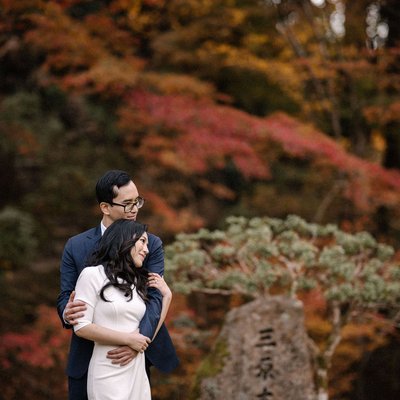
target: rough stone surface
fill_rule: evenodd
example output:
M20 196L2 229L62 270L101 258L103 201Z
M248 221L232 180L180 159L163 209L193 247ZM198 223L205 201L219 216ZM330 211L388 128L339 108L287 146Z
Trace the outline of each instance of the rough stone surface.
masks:
M222 330L217 340L214 352L210 356L214 365L214 375L203 379L200 384L200 400L314 400L314 396L311 367L304 324L304 317L301 303L286 297L275 296L266 298L261 298L232 310L228 313Z

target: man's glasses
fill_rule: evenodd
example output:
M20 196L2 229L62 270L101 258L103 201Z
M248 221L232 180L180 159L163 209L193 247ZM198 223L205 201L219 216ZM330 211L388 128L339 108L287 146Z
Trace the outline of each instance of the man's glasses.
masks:
M139 197L136 198L134 202L125 204L114 203L114 202L109 203L109 204L123 207L124 208L124 212L127 213L132 212L135 206L139 209L144 205L145 199L139 196Z

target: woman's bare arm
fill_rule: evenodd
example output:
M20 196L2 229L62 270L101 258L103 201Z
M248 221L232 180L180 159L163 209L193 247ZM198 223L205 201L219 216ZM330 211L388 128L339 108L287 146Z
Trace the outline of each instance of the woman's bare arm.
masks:
M156 288L160 291L163 297L162 302L162 308L160 316L160 319L153 337L152 339L153 341L161 327L166 318L172 299L172 293L169 287L165 281L163 277L155 273L149 273L148 286Z
M107 345L126 345L139 352L142 352L146 350L150 342L149 338L139 333L138 331L130 333L117 331L97 325L93 323L89 323L82 326L79 322L75 327L74 325L75 334L80 337L99 343Z

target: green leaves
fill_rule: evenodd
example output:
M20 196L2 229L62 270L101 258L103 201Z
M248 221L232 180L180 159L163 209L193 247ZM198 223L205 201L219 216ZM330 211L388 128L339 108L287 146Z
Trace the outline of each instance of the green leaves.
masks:
M0 271L3 269L11 269L15 267L19 267L25 265L28 261L34 258L38 243L35 232L35 224L33 219L30 215L18 210L14 208L9 207L4 209L0 214Z
M333 225L324 226L307 222L298 216L290 215L286 219L231 217L227 218L227 229L212 232L204 229L189 235L180 234L176 241L166 248L167 268L175 289L187 292L193 288L200 289L211 289L245 293L251 296L257 296L267 293L276 294L299 295L303 292L314 289L322 293L328 303L343 304L366 308L380 307L386 303L394 304L398 296L394 288L400 287L400 267L392 261L393 248L385 244L379 244L368 231L352 234L342 231Z

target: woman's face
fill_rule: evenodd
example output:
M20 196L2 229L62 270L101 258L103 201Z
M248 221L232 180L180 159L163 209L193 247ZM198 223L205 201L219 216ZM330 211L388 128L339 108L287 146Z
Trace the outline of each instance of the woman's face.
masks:
M149 251L148 250L148 237L146 231L136 242L134 246L132 247L131 251L131 255L135 265L138 268L142 267L143 263L144 260Z

